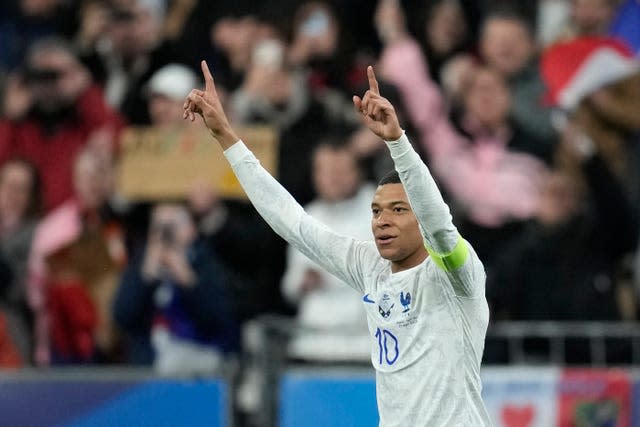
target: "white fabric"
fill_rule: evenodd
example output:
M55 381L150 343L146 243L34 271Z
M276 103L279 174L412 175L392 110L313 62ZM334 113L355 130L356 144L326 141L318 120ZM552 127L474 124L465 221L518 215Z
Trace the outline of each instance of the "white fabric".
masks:
M292 357L317 360L368 360L370 351L369 336L365 315L360 296L336 277L328 273L296 249L290 246L287 255L287 267L282 282L282 292L288 300L299 305L297 323L301 328L295 335L290 343L289 352ZM353 197L336 202L329 202L319 199L315 200L304 208L307 213L336 232L362 240L372 240L371 221L371 204L376 186L368 183L363 185ZM320 277L321 287L301 296L301 289L305 274L309 269L318 273Z
M260 166L258 161L241 141L224 152L248 196L258 211L278 234L311 259L361 293L371 336L371 360L376 371L377 397L381 426L430 426L489 426L491 422L481 398L480 366L489 314L485 295L485 273L482 264L471 247L464 265L450 273L440 270L429 257L421 265L392 275L389 262L380 257L374 244L339 235L308 215L283 187ZM428 169L403 135L399 141L388 143L390 150L427 244L439 253L448 253L456 246L458 235L449 211Z

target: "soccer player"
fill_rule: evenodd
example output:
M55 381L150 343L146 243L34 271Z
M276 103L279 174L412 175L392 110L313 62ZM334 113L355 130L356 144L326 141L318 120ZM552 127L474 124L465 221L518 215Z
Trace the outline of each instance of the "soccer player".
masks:
M238 137L229 123L216 92L213 78L204 60L201 67L205 78L205 91L193 89L184 104L184 119L194 120L196 114L200 115L211 134L222 146L225 155L252 203L261 215L279 235L309 258L351 286L361 294L371 336L371 359L376 372L376 392L381 426L474 426L487 426L492 424L481 398L480 367L489 315L485 294L485 274L483 266L470 244L459 235L446 205L427 167L413 149L399 124L394 108L379 92L373 68L367 68L369 89L362 98L353 96L355 107L370 130L386 142L397 170L381 180L373 198L371 224L375 242L364 242L336 234L308 215L286 190L263 168L253 154Z

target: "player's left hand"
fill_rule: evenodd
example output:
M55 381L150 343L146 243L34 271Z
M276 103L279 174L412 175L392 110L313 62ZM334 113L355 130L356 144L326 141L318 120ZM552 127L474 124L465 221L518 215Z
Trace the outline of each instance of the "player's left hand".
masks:
M403 131L399 124L395 110L391 103L385 98L380 95L378 84L372 66L367 67L367 73L369 84L369 90L367 90L363 97L353 96L353 102L356 109L361 115L365 124L372 132L385 141L393 141L399 139L402 135Z

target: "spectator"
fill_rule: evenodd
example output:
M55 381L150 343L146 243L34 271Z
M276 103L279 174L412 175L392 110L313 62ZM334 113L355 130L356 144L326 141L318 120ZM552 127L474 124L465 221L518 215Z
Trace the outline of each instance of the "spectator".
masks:
M513 99L511 104L510 115L522 130L539 140L551 150L555 144L556 140L555 132L551 124L551 113L549 108L543 104L543 99L545 88L539 72L534 33L529 22L520 15L507 11L495 11L488 14L483 22L480 34L479 47L481 58L487 65L499 72L508 83Z
M179 128L184 127L187 123L182 118L182 108L184 100L192 88L199 85L196 75L191 69L183 65L177 64L168 64L156 71L151 77L145 88L145 92L148 100L147 104L152 126L164 128Z
M301 4L295 13L293 24L293 38L287 52L287 62L295 68L305 70L309 73L308 80L312 94L324 95L327 90L337 90L345 94L351 94L364 78L354 64L354 52L347 38L348 34L342 30L339 20L329 3L324 1L309 1Z
M304 88L304 83L300 74L295 74L286 68L284 62L284 55L285 47L284 43L276 38L267 38L256 42L242 85L233 94L230 101L232 109L232 117L241 123L250 124L254 122L269 122L280 128L286 128L303 113L297 105L290 101L293 88ZM308 98L306 89L303 93L304 98Z
M432 80L440 83L441 68L450 59L457 54L471 52L474 47L473 44L477 36L477 27L482 15L480 8L476 2L465 0L434 0L423 2L427 10L416 14L422 19L415 33L417 39L423 46ZM411 9L407 8L408 16L410 21L412 16ZM409 22L409 28L411 28L411 22Z
M120 111L131 124L140 125L150 124L142 89L154 72L166 64L173 62L186 62L180 52L176 51L173 45L163 39L163 26L166 9L163 1L155 0L148 1L136 0L131 2L116 2L109 11L107 18L97 18L108 20L105 38L96 38L92 46L84 49L83 59L90 64L92 72L97 81L104 85L106 98L109 104Z
M536 221L504 251L488 290L496 312L513 319L600 320L631 320L635 318L636 304L627 297L634 293L623 280L618 282L616 274L623 255L636 249L638 234L637 200L629 184L637 182L637 144L627 144L630 129L637 128L639 83L638 78L638 65L627 48L618 41L594 37L586 37L559 43L548 49L542 60L542 71L549 88L549 100L562 110L564 120L556 121L563 132L564 141L559 150L560 174L552 177L543 195ZM566 349L570 362L585 363L583 347L575 343ZM576 183L585 182L587 190L586 200L577 196Z
M311 93L303 72L291 70L283 64L284 45L276 39L265 39L256 45L252 62L242 85L230 98L231 115L238 123L247 125L262 124L273 125L280 133L280 155L278 161L278 174L280 181L300 203L308 203L314 196L310 172L311 152L328 129L349 130L354 127L355 115L332 114L330 108L325 104L318 102ZM264 55L263 50L269 50L269 55Z
M189 194L189 204L197 223L199 232L215 253L224 267L229 270L232 278L229 284L239 322L243 323L261 314L268 313L282 313L287 314L291 311L286 305L279 291L279 286L285 263L285 244L269 227L246 201L219 198L209 183L195 182Z
M621 320L623 316L617 301L622 286L615 281L615 271L622 256L635 250L638 238L638 218L623 190L606 164L596 146L576 123L572 123L565 132L564 144L579 164L584 175L587 192L581 191L576 177L563 172L549 174L541 199L535 221L502 252L494 272L489 275L487 288L496 318L506 318L516 320Z
M290 357L308 360L367 360L370 355L365 315L360 298L339 280L324 271L302 254L290 247L288 251L287 268L282 283L282 291L289 302L298 306L297 325L301 328L290 343L289 352ZM372 240L372 233L369 225L371 214L370 204L376 188L371 184L363 183L357 160L347 147L338 145L334 142L325 141L315 149L313 157L313 178L318 197L304 208L309 214L337 232L362 240Z
M149 356L149 343L154 348L153 364L157 372L164 375L186 375L215 373L222 363L226 354L237 347L237 327L227 294L228 276L206 244L198 238L196 226L189 210L181 203L160 203L154 208L146 247L143 254L132 261L122 278L114 306L114 315L117 322L131 337L131 361L141 363Z
M477 252L481 254L488 269L492 266L493 257L504 242L519 232L523 222L530 218L535 212L543 176L546 168L542 160L550 160L552 154L530 137L517 124L508 120L508 113L511 101L508 88L500 75L485 67L476 67L463 88L462 109L452 117L455 130L465 141L460 140L458 148L439 158L433 168L441 175L444 187L457 203L460 229L475 244Z
M252 63L256 43L264 39L277 38L277 33L273 27L260 21L253 16L236 17L224 17L215 22L211 29L211 40L214 50L219 55L214 55L215 61L218 65L216 74L221 76L219 80L228 90L235 90L241 85ZM282 59L282 51L270 60L277 65Z
M21 360L26 364L30 363L32 352L32 334L31 327L33 320L27 302L26 277L27 263L34 231L41 210L40 183L37 172L32 164L23 160L14 159L6 162L0 169L0 266L1 286L0 310L3 314L9 335L16 348Z
M74 44L81 56L82 57L91 53L98 45L106 43L108 39L109 26L112 24L113 12L109 1L99 0L86 0L81 3L79 10L78 23L78 27L73 39ZM100 76L96 80L101 81L104 76ZM91 69L93 64L88 64Z
M40 365L52 363L79 363L111 361L116 357L117 343L110 313L110 307L119 272L127 261L122 228L107 203L111 188L110 165L92 151L84 151L77 156L74 163L73 179L75 191L74 196L45 217L36 230L29 262L28 294L30 306L35 316L35 362Z
M15 156L26 158L35 164L42 178L45 211L51 211L73 195L72 176L72 163L77 153L87 145L109 155L112 149L113 139L122 125L122 119L104 103L101 90L91 83L90 76L66 43L57 39L46 39L32 45L27 57L28 70L24 75L11 79L5 92L3 117L0 121L0 161Z

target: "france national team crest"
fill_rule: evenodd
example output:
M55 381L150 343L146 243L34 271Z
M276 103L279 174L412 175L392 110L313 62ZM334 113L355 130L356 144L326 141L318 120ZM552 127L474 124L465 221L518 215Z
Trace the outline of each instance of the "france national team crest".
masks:
M387 293L383 294L382 299L378 306L380 315L384 318L386 319L390 316L392 308L396 305L392 302L391 298Z
M410 311L411 307L411 295L408 291L405 295L403 291L401 291L400 296L400 302L403 307L403 309L402 313L406 313Z

